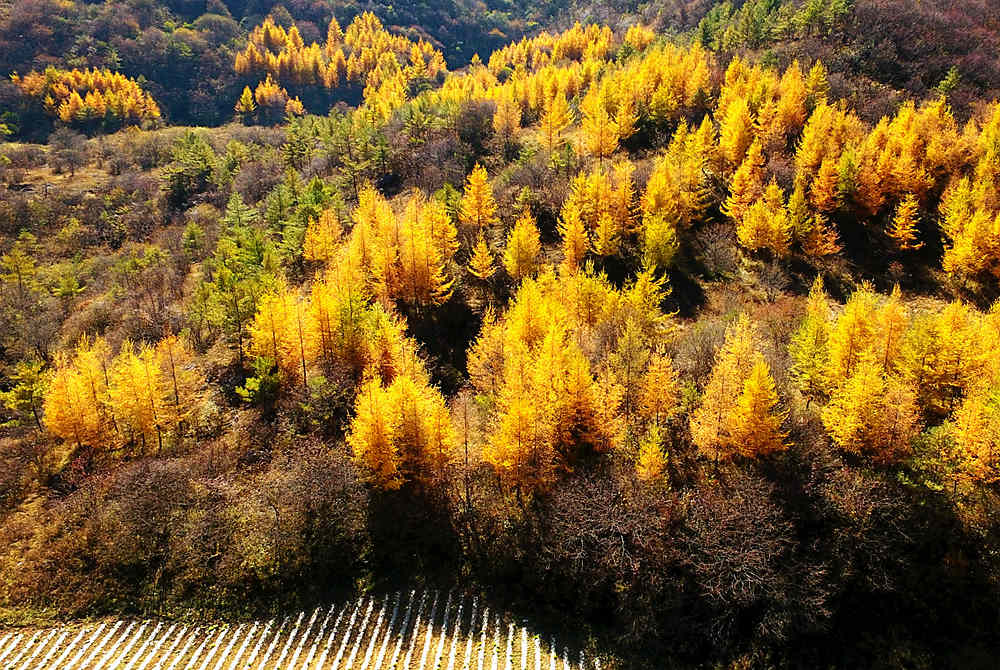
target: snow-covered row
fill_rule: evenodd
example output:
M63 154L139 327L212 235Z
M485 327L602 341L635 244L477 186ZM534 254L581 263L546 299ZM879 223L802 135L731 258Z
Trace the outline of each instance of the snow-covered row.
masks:
M409 641L408 650L403 662L402 670L406 670L410 667L410 663L413 653L421 625L421 621L425 604L427 599L427 593L425 590L421 596L420 604L418 608L415 623L409 637ZM393 668L396 668L393 663Z
M453 590L448 596L443 615L443 619L439 634L437 647L432 668L436 670L440 668L440 664L443 652L445 639L448 630L449 614L453 597Z
M106 666L111 670L120 670L122 664L126 662L135 648L139 640L143 639L143 634L149 626L149 622L142 622L122 649L120 653L109 655L109 659L110 665Z
M126 664L122 670L133 670L144 654L147 648L148 648L161 638L156 637L163 626L163 622L158 622L150 633L136 650L134 655L130 661Z
M309 638L311 632L320 613L320 608L316 608L313 613L308 623L306 628L301 637L293 655L288 665L289 668L294 668L299 657L300 656L305 643ZM281 662L279 659L278 667L281 667Z
M356 637L350 655L344 665L346 670L353 670L355 661L366 631L374 607L375 599L370 597L368 606L364 617L358 629L358 633Z
M416 590L411 591L404 617L397 640L394 651L388 666L390 668L396 668L396 664L402 649L403 644L406 634L411 616L413 603L416 595ZM424 597L422 594L420 602L422 607Z
M429 653L439 598L439 593L435 592L430 614L426 627L426 633L424 639L424 644L419 665L419 670L424 670Z
M36 631L32 636L27 643L20 647L18 652L8 660L3 668L15 668L21 660L34 646L42 634L42 631Z
M260 635L246 662L245 667L252 667L254 662L255 662L264 643L269 639L269 635L275 620L271 618L265 625L264 629Z
M385 617L388 602L386 598L383 602L371 633L369 636L369 641L362 662L360 670L367 670L376 644L381 634L381 627Z
M282 634L287 628L287 626L291 619L288 615L284 620L272 639L263 656L258 666L261 669L265 668L275 649L281 638ZM302 615L300 615L300 621Z
M134 621L129 623L125 630L120 636L115 638L115 640L105 653L103 654L95 667L96 670L100 670L106 667L111 659L118 653L121 646L129 637L136 624Z
M164 655L159 658L153 670L160 670L165 661L171 661L166 670L174 670L185 656L193 644L198 638L201 631L199 627L189 630L184 644L179 653L175 656ZM181 638L184 638L185 631L182 631Z
M488 607L478 596L459 591L413 590L365 597L347 603L298 612L280 619L194 627L157 620L106 621L90 626L52 628L30 631L0 630L0 670L258 670L544 670L566 670L601 669L597 659L588 659L582 650L558 649L554 637L547 643L528 626Z
M51 667L59 668L63 660L68 657L71 652L83 637L88 629L80 628L76 635L65 647L61 647L62 639L58 640L50 652L42 661L39 665L39 669L47 667L50 660L62 649L62 653L55 659Z
M393 608L390 620L387 625L386 633L383 637L374 666L375 669L382 668L382 664L387 650L389 641L394 635L394 627L398 617L400 607L401 593L397 592L394 596L393 601ZM396 636L401 638L401 634Z
M21 666L16 666L16 661L10 664L13 667L18 667L18 670L25 670L35 659L42 650L45 649L57 632L56 630L52 630L47 637L43 637L42 641L35 646L30 655L27 655Z
M243 642L234 655L227 655L223 660L229 662L229 670L236 670L238 662L243 656L249 644L254 638L259 624L255 621L247 634L243 636Z
M152 670L161 670L165 662L169 661L169 665L167 666L167 670L174 670L185 656L193 644L199 637L200 629L195 628L190 630L186 638L184 638L186 632L182 632L181 638L185 640L184 644L176 656L161 656Z
M336 636L345 613L350 606L346 606L340 610L336 621L326 641L322 654L321 654L317 663L317 668L325 668L329 653L336 641Z
M315 655L319 645L322 641L331 617L336 607L331 606L328 610L315 637L304 662L303 663L302 668L309 668ZM230 669L235 670L235 666Z

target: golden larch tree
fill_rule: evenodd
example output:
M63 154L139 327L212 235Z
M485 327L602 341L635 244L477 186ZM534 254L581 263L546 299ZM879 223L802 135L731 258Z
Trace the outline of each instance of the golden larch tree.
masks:
M573 122L573 117L564 92L560 91L546 101L544 112L539 123L539 135L541 144L549 153L553 153L563 146L566 140L565 133L567 129Z
M621 231L620 227L613 216L609 213L604 213L599 218L595 227L594 233L591 239L591 248L597 256L605 257L614 255L618 252L620 243Z
M896 370L900 357L903 340L909 324L909 315L902 301L902 294L897 283L890 294L889 299L883 302L874 313L872 339L866 356L880 366L884 372L889 373Z
M367 380L358 393L355 404L355 413L347 438L355 460L369 472L377 485L384 489L398 489L403 483L401 472L401 457L395 439L393 418L390 414L391 409L389 395L378 378Z
M195 367L195 354L184 339L175 335L169 335L158 342L155 349L157 364L161 371L161 394L164 398L163 415L164 423L177 441L183 436L198 408L197 395L203 383L203 379Z
M497 206L486 170L478 163L467 178L463 196L460 205L459 218L462 223L479 230L499 222L497 215Z
M829 213L834 211L840 206L838 165L836 160L827 157L820 165L818 173L811 186L810 194L812 203L816 210L823 213Z
M829 386L837 386L852 375L872 343L875 314L877 306L877 298L869 286L864 286L853 293L834 325L829 338L829 359L828 382Z
M164 428L164 410L165 400L163 392L166 386L162 371L157 363L155 350L145 345L137 350L131 342L126 340L111 365L108 392L109 405L122 432L122 438L127 440L130 445L145 449L148 443L156 439L158 447L162 448L162 435Z
M915 195L907 194L900 202L895 211L888 232L890 237L901 251L910 251L919 249L923 244L918 242L919 228L919 203Z
M764 194L764 160L761 143L755 140L749 147L745 158L734 173L730 186L730 193L722 207L722 212L739 223L753 202L759 199Z
M581 267L586 253L590 245L589 237L577 206L563 208L558 226L558 230L562 238L563 261L561 266L566 272L571 273L577 272Z
M987 485L1000 481L1000 394L995 386L984 384L964 399L955 414L954 423L954 438L959 457L960 467L973 481Z
M468 265L468 270L473 276L482 281L488 281L492 278L496 271L494 257L481 230L473 247L471 256Z
M741 97L730 102L726 108L724 116L720 121L719 146L722 156L733 166L738 166L743 162L749 148L754 140L754 120L747 101Z
M732 439L739 454L745 457L757 457L786 449L784 441L785 434L781 432L781 427L786 415L776 409L779 400L769 368L764 360L758 360L754 365L739 397L732 418Z
M586 154L601 161L613 154L618 148L619 137L617 124L608 112L602 95L595 88L585 96L581 106L582 117L581 128L583 149Z
M62 354L57 357L49 385L44 400L44 426L57 438L75 443L79 447L85 445L96 446L103 433L103 424L100 406L93 398L88 380L76 367L68 355Z
M512 143L517 132L520 128L522 116L522 110L519 102L509 95L504 95L497 100L492 122L494 131L505 147Z
M990 339L988 330L984 328L974 309L959 301L953 301L936 313L918 316L906 334L901 349L899 366L915 387L922 410L929 415L944 418L954 410L963 395L977 384L995 356L994 349L986 344Z
M832 395L830 402L822 411L822 420L835 445L846 452L869 455L882 462L895 462L908 453L911 441L920 430L919 413L913 388L898 376L885 374L877 363L865 360L859 363L852 374Z
M789 346L789 354L792 360L791 373L801 391L811 400L824 396L827 388L827 375L829 364L830 311L827 297L823 287L822 277L818 275L811 287L803 320L792 337Z
M638 455L636 463L636 474L639 479L648 483L656 482L665 476L667 465L667 455L663 448L663 442L662 429L657 425L653 423L640 441Z
M508 273L515 281L519 281L537 272L539 268L539 257L541 249L539 233L535 219L527 208L518 219L508 236L503 258L504 266Z
M763 197L752 204L744 213L737 226L737 239L742 246L751 251L767 250L779 258L787 256L790 250L791 232L782 191L776 182L772 181L766 189Z
M241 95L234 108L235 112L241 116L245 121L249 121L256 109L253 93L249 86L245 86Z
M741 315L738 321L727 330L725 342L717 356L709 381L702 395L701 403L691 416L690 427L693 442L701 452L716 462L730 458L738 452L739 446L734 440L733 421L746 381L761 355L756 350L756 329L746 315Z
M306 260L326 263L332 259L339 248L343 234L343 227L336 211L328 208L323 211L318 218L309 220L306 231L303 244L304 256Z
M641 416L655 425L663 425L678 411L680 391L678 375L669 356L660 354L655 356L650 360L639 390L638 404Z

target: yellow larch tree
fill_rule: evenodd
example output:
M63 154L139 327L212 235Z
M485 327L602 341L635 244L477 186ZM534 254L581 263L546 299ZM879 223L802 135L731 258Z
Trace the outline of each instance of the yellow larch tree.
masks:
M71 357L65 354L57 356L49 385L44 400L44 424L48 431L62 440L75 443L79 448L84 445L97 446L104 432L101 405L94 401L89 381L76 367Z
M629 159L618 161L612 166L612 175L613 189L610 196L609 211L617 226L623 234L635 232L637 221L637 209L636 194L633 179L635 171L635 166Z
M685 230L704 213L709 201L708 175L715 160L715 130L707 116L697 130L691 131L684 120L680 123L664 155L658 159L648 180L641 199L641 210L644 217L662 216L674 222L680 229Z
M352 264L352 258L343 249L329 265L324 274L313 283L309 300L310 321L312 325L312 340L318 359L328 368L343 364L355 379L360 375L367 362L366 324L370 314L368 303L370 296L360 268Z
M652 269L666 270L672 266L677 253L680 247L680 239L675 221L664 214L656 214L644 217L641 232L641 240L642 263L645 268Z
M438 257L444 261L452 260L460 247L457 230L453 223L446 204L438 199L431 199L424 203L420 213L421 224L425 229L437 251Z
M742 246L751 251L766 249L779 258L787 256L790 250L791 232L782 191L776 182L772 181L766 189L763 197L752 204L744 213L737 226L737 239Z
M308 365L316 359L318 326L313 322L313 313L304 302L291 288L279 286L275 291L261 297L258 303L258 310L249 329L251 340L251 350L255 355L272 360L290 384L301 383L304 389L308 384Z
M895 462L907 454L912 440L920 430L919 412L912 386L896 375L886 375L877 362L866 360L859 363L852 374L832 395L830 402L822 411L822 420L835 445L846 452L869 455L882 462Z
M910 251L918 249L924 245L917 241L919 232L919 203L915 195L907 194L900 202L893 216L888 232L889 236L895 243L898 249L902 251Z
M359 391L355 403L355 413L347 438L355 460L367 470L379 487L390 490L400 488L404 482L401 472L401 458L394 434L395 423L391 414L391 405L389 394L377 377L366 381Z
M740 397L752 370L761 357L756 350L756 329L746 315L741 315L738 321L727 330L725 342L717 356L709 381L702 395L701 403L691 416L690 427L693 442L701 452L716 462L730 458L738 452L739 447L734 438L734 419Z
M526 385L510 383L503 388L498 399L498 416L489 439L483 448L483 459L520 492L546 488L554 480L557 466L557 454L551 442L540 404Z
M451 224L441 220L442 211L438 203L430 204L419 191L415 191L408 202L398 232L397 262L398 266L394 272L396 283L391 292L394 297L414 305L423 306L437 306L447 301L451 297L453 281L448 277L447 264L450 258L441 256L441 247L452 247L450 231L444 228ZM431 229L432 225L437 225L442 238L436 241Z
M855 369L861 362L871 345L875 327L875 315L877 307L877 298L870 286L866 285L854 292L849 299L831 331L829 339L829 360L828 381L831 386L837 386L853 375Z
M953 411L963 395L974 386L994 353L986 343L990 338L973 308L956 300L934 314L919 316L907 333L902 348L900 365L905 375L915 386L921 408L929 415L944 418Z
M249 86L245 86L241 95L233 110L243 118L244 122L249 122L253 114L256 110L256 106L253 94Z
M338 213L333 209L328 208L323 211L318 218L309 220L306 231L303 244L304 256L306 260L327 263L332 259L340 246L343 233L343 228Z
M519 281L537 272L539 268L541 247L539 232L534 218L529 209L525 209L516 222L507 239L503 257L504 266L508 273L515 281Z
M613 119L617 134L618 142L627 140L635 134L639 120L639 116L637 108L635 92L627 87L619 92L619 98Z
M719 147L722 155L731 166L738 166L744 162L748 150L754 140L754 119L747 101L741 97L730 102L726 107L724 116L719 121L720 130L719 139Z
M760 358L754 365L744 384L731 419L731 430L732 440L741 456L752 458L783 450L788 446L784 442L785 434L780 431L787 414L777 411L778 399L774 380L765 361Z
M504 95L497 100L492 122L494 131L504 147L508 147L513 143L515 136L521 125L522 111L520 103L510 95Z
M550 433L549 441L558 455L562 466L571 470L585 457L606 450L612 441L602 420L599 396L589 363L577 344L569 338L567 328L561 324L552 324L541 344L535 361L531 383L534 397L541 403Z
M497 215L497 206L486 170L478 163L467 178L465 189L460 205L459 220L464 224L480 231L485 227L493 225L499 222Z
M993 484L1000 480L1000 393L995 385L983 384L964 399L955 413L953 434L961 468L973 481L986 485Z
M828 158L822 161L817 175L811 186L810 195L812 204L818 212L827 213L835 211L840 206L838 165L836 160Z
M121 431L123 440L127 440L130 445L144 450L148 443L156 439L158 447L162 448L162 435L164 428L164 398L162 393L166 383L162 371L157 363L155 350L147 346L143 346L137 350L131 342L126 340L123 344L110 369L108 391L109 404Z
M806 79L807 104L810 108L814 108L821 103L825 103L827 97L830 91L830 87L828 79L828 71L821 61L817 60L809 72Z
M579 208L575 206L563 208L558 226L558 230L562 238L563 261L561 266L566 273L576 273L582 266L584 257L590 246L589 236L580 214Z
M476 243L473 247L471 256L468 265L468 270L470 274L480 280L485 282L490 280L496 272L494 257L485 239L484 234L480 231Z
M584 98L581 104L582 119L581 124L582 142L584 153L602 162L606 158L611 156L618 148L619 137L617 124L607 110L604 99L599 90L593 88Z
M889 299L883 302L875 311L873 321L872 338L866 356L877 364L887 374L895 371L900 358L904 336L909 325L909 315L902 301L901 291L897 283L890 294Z
M814 214L810 208L804 184L801 180L797 180L787 203L788 221L793 241L798 243L803 253L808 257L814 259L820 259L838 253L841 248L836 230L830 226L825 216L821 214Z
M591 248L595 255L602 257L612 256L618 252L620 243L620 227L610 213L604 213L599 218L591 240Z
M806 121L808 92L806 81L798 62L794 61L783 73L780 83L780 94L775 122L770 131L773 140L785 144L789 138L798 134Z
M669 356L658 354L650 360L639 389L638 405L641 416L655 425L663 425L677 412L679 404L680 388L678 375Z
M653 423L640 441L638 455L636 463L636 474L639 479L645 482L650 483L661 480L665 476L667 465L667 455L663 448L663 440L662 429L657 425Z
M722 207L722 212L735 221L741 221L746 212L754 202L764 194L764 160L761 143L755 140L750 145L745 158L734 173L730 186L730 193Z
M803 245L814 224L814 218L810 208L803 183L799 180L794 186L787 203L787 209L789 224L792 235L793 241Z
M827 375L829 364L830 311L821 276L817 276L810 290L806 307L806 313L799 327L793 335L789 345L789 354L792 360L791 373L799 388L810 400L822 397L827 389Z
M197 410L197 394L204 381L195 367L195 354L184 339L175 335L168 335L158 342L155 349L156 361L162 373L161 378L162 387L161 394L164 399L163 412L163 422L167 430L171 432L176 440L181 440Z
M544 111L539 124L539 136L541 144L549 153L553 153L562 147L566 140L565 135L566 130L573 122L573 117L564 92L560 90L546 101Z
M810 223L801 243L803 253L810 258L818 259L834 255L840 252L841 248L838 234L835 228L831 226L825 216L818 214L810 218Z
M456 444L453 424L443 397L437 389L430 386L422 365L410 372L396 376L387 389L387 406L382 408L393 421L392 441L401 461L399 470L407 479L414 478L426 484L439 480L454 457Z

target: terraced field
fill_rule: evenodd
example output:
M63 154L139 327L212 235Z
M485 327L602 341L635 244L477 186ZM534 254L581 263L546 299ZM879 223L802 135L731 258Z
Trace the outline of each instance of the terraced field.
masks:
M493 612L477 599L456 592L412 591L383 597L363 597L343 605L317 609L266 621L221 625L190 625L158 620L124 620L28 631L0 631L0 670L382 670L582 670L601 666L557 645L555 639L543 639L501 612Z

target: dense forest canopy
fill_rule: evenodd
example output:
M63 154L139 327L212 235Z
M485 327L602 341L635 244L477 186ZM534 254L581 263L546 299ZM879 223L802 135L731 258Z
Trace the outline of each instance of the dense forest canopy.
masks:
M866 0L626 3L223 4L23 0L0 5L0 66L12 75L0 88L0 186L0 623L131 612L235 617L324 602L348 592L458 583L527 612L612 667L826 667L990 667L998 648L1000 577L1000 72L996 59L1000 20L992 4Z
M174 124L218 124L232 116L229 102L251 81L228 67L246 44L250 32L268 16L285 29L295 25L305 44L324 43L331 18L345 26L367 10L395 32L416 41L423 39L440 51L451 68L461 68L477 53L484 61L495 49L544 29L566 29L576 20L605 23L620 31L637 22L671 34L693 34L708 47L726 50L753 50L779 63L820 58L845 81L833 81L839 96L847 98L871 121L888 112L908 94L924 97L955 69L955 100L962 108L974 99L990 99L1000 90L998 54L1000 22L995 4L986 0L903 2L896 0L760 0L716 2L709 0L675 0L653 3L555 0L551 2L440 0L417 3L356 2L349 0L327 3L159 3L147 0L96 3L49 0L6 0L0 4L0 71L23 74L48 67L110 69L143 81ZM0 91L0 104L13 105L13 91ZM33 116L18 124L35 133Z

